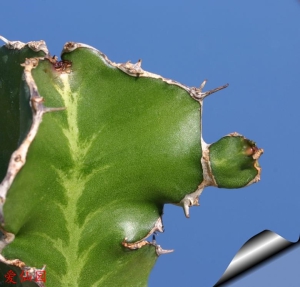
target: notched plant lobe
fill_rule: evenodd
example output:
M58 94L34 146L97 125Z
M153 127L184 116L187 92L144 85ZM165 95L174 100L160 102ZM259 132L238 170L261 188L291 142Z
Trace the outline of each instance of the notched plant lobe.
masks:
M5 229L0 237L1 261L13 265L16 259L24 263L19 266L23 271L34 266L48 266L47 286L120 286L127 282L134 286L146 284L149 274L159 255L174 251L166 250L156 243L155 234L164 231L162 221L163 205L169 203L181 206L186 217L190 217L190 207L199 205L199 198L207 185L222 188L241 188L260 180L261 168L257 162L263 151L255 143L236 133L230 134L211 144L206 143L202 136L202 122L203 102L206 97L225 88L229 84L204 92L205 81L198 87L189 87L178 82L143 70L141 60L134 64L127 62L118 64L111 61L105 54L86 44L67 42L63 49L61 61L50 56L44 41L25 43L9 41L0 36L6 45L1 48L0 55L20 62L11 78L18 79L8 90L0 89L0 99L5 107L10 107L11 100L18 101L18 105L8 109L8 114L17 119L18 127L9 122L9 130L4 124L0 126L1 168L8 167L0 185L0 216ZM10 66L1 65L0 77L9 82L7 76ZM13 131L16 148L12 150L7 143ZM89 270L95 270L95 274L83 282L81 278ZM13 89L17 91L12 99L9 91ZM10 158L4 155L9 149Z

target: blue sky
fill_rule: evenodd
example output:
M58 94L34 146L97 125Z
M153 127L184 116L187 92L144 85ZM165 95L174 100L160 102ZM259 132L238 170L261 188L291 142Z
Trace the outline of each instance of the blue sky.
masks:
M175 249L174 253L160 257L150 277L149 286L211 286L216 283L238 250L249 238L266 229L271 230L291 241L298 241L300 229L299 209L300 205L300 194L298 185L300 156L299 150L300 96L299 90L300 48L300 2L296 0L275 1L267 0L242 1L238 0L226 1L222 0L150 1L31 1L15 0L1 3L1 24L0 34L11 40L29 41L42 39L46 41L52 54L59 54L65 41L82 42L95 47L103 52L114 62L136 61L142 57L144 69L192 86L199 86L204 79L208 79L207 90L229 82L229 88L207 98L204 104L203 129L204 139L210 143L231 132L238 132L255 141L266 151L259 162L263 168L261 182L244 189L232 190L206 188L200 199L201 207L192 207L190 220L185 218L181 209L174 206L166 206L164 217L165 233L157 236L157 242L167 249ZM254 273L246 276L236 286L266 286L271 274L276 274L277 268L270 265L267 277L262 274L257 284L251 284ZM284 263L286 270L299 266L299 250L298 256L282 257L278 260ZM284 286L294 286L299 277L288 274Z

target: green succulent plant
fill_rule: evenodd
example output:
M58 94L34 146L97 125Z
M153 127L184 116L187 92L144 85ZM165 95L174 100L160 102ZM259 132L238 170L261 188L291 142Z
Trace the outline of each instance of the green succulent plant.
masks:
M65 44L60 61L55 57L51 57L44 41L24 43L9 41L1 37L6 44L0 48L0 154L0 213L2 224L0 245L1 249L2 273L12 270L17 274L15 278L22 287L33 283L42 286L145 286L150 272L159 255L173 251L163 249L151 236L158 232L163 232L162 216L164 204L168 203L182 206L188 218L190 206L199 205L198 198L206 186L214 186L222 188L239 188L259 181L261 169L257 161L263 150L256 147L255 143L236 133L225 136L213 144L206 144L202 137L202 110L205 97L226 87L226 85L204 93L205 80L199 88L190 87L143 70L140 62L116 64L108 59L103 53L88 45L71 42ZM38 280L38 272L43 270L46 265L46 283ZM24 273L32 277L32 282L25 281Z

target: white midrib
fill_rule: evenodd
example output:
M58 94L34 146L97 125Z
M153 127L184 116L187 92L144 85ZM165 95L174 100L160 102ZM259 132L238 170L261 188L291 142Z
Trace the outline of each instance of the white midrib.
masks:
M60 239L54 242L54 247L58 249L63 255L65 257L67 268L67 272L60 278L61 282L61 286L78 286L81 271L87 260L87 255L78 259L79 249L79 240L84 226L79 227L77 220L77 203L85 187L85 185L89 180L91 176L83 177L80 171L85 157L92 143L91 140L89 144L80 142L78 126L78 117L77 113L78 109L78 103L79 93L70 90L69 75L65 74L61 75L62 86L55 86L56 90L61 94L66 109L67 119L67 127L62 130L69 144L70 151L74 165L74 167L66 173L60 170L56 169L56 171L59 177L59 180L65 191L67 196L67 206L62 207L61 209L65 217L69 238L68 244L62 243Z

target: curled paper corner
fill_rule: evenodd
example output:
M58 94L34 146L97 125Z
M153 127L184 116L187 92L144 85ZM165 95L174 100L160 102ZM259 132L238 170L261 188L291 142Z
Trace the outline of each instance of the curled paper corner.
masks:
M215 287L221 286L231 280L252 268L261 263L282 252L295 245L300 243L300 236L297 242L291 242L287 240L275 233L269 230L265 230L260 233L254 236L247 241L241 248L234 257L229 265L219 280L214 286Z

